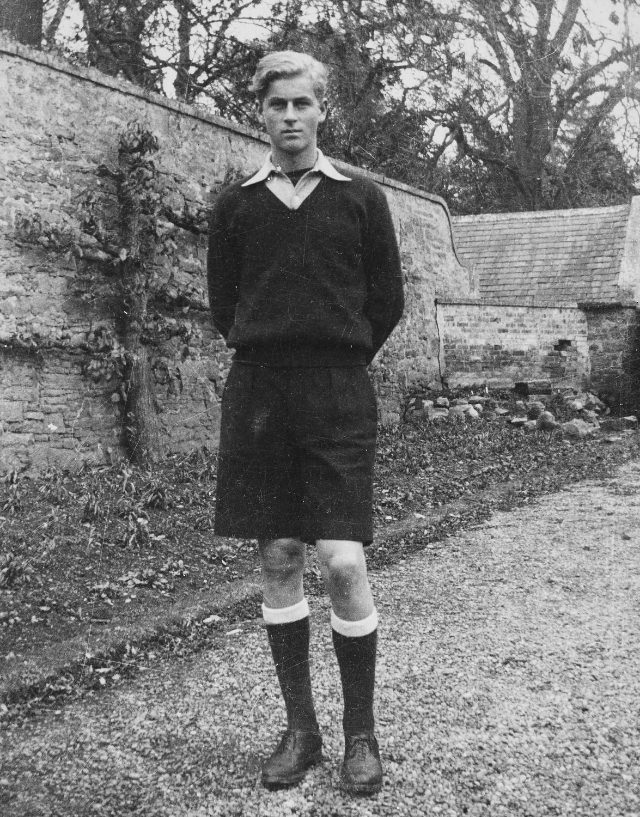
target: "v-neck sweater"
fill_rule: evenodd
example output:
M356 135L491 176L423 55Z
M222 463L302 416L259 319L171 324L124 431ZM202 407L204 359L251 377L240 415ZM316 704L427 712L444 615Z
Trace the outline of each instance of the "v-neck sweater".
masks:
M402 274L396 238L385 195L375 183L359 176L347 182L325 177L297 209L291 210L261 183L242 188L242 180L220 193L211 216L208 259L208 288L213 321L238 361L273 366L365 365L371 361L401 317L403 306Z

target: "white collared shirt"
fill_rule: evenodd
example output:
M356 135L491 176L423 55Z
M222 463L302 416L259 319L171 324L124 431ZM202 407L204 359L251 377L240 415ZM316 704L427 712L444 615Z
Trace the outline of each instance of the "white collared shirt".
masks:
M316 161L313 167L304 174L294 187L292 182L279 166L275 166L272 162L272 157L270 153L265 162L258 172L248 180L242 184L242 188L264 181L269 190L286 206L292 210L297 210L308 196L312 193L320 182L323 175L338 181L348 182L352 180L338 172L318 148Z

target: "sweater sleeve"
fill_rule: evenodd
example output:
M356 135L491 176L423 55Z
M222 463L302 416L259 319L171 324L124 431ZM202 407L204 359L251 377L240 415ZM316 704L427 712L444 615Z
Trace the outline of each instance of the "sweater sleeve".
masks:
M404 306L403 278L398 247L394 228L386 198L382 190L375 186L369 202L367 232L364 249L364 261L367 280L367 297L365 305L365 314L372 326L372 350L370 360L374 358L401 318Z
M226 197L220 196L215 204L210 218L207 266L208 291L211 314L214 325L226 341L235 318L235 309L238 298L238 260L234 251L225 211Z

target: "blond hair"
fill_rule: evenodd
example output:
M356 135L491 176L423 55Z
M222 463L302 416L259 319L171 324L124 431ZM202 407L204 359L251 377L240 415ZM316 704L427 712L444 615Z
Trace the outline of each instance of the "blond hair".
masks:
M315 95L320 102L325 97L328 79L328 74L325 65L308 54L289 50L272 52L266 55L259 61L249 89L255 93L261 103L267 94L270 83L276 80L306 74L311 78Z

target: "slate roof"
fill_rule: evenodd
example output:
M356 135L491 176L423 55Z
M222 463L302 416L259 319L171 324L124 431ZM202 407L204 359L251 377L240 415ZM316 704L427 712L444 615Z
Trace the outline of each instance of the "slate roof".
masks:
M514 299L533 298L540 301L566 302L613 302L627 299L626 293L620 291L618 284L624 250L631 205L569 210L462 216L452 218L456 249L462 264L473 269L477 276L480 296L484 298Z

